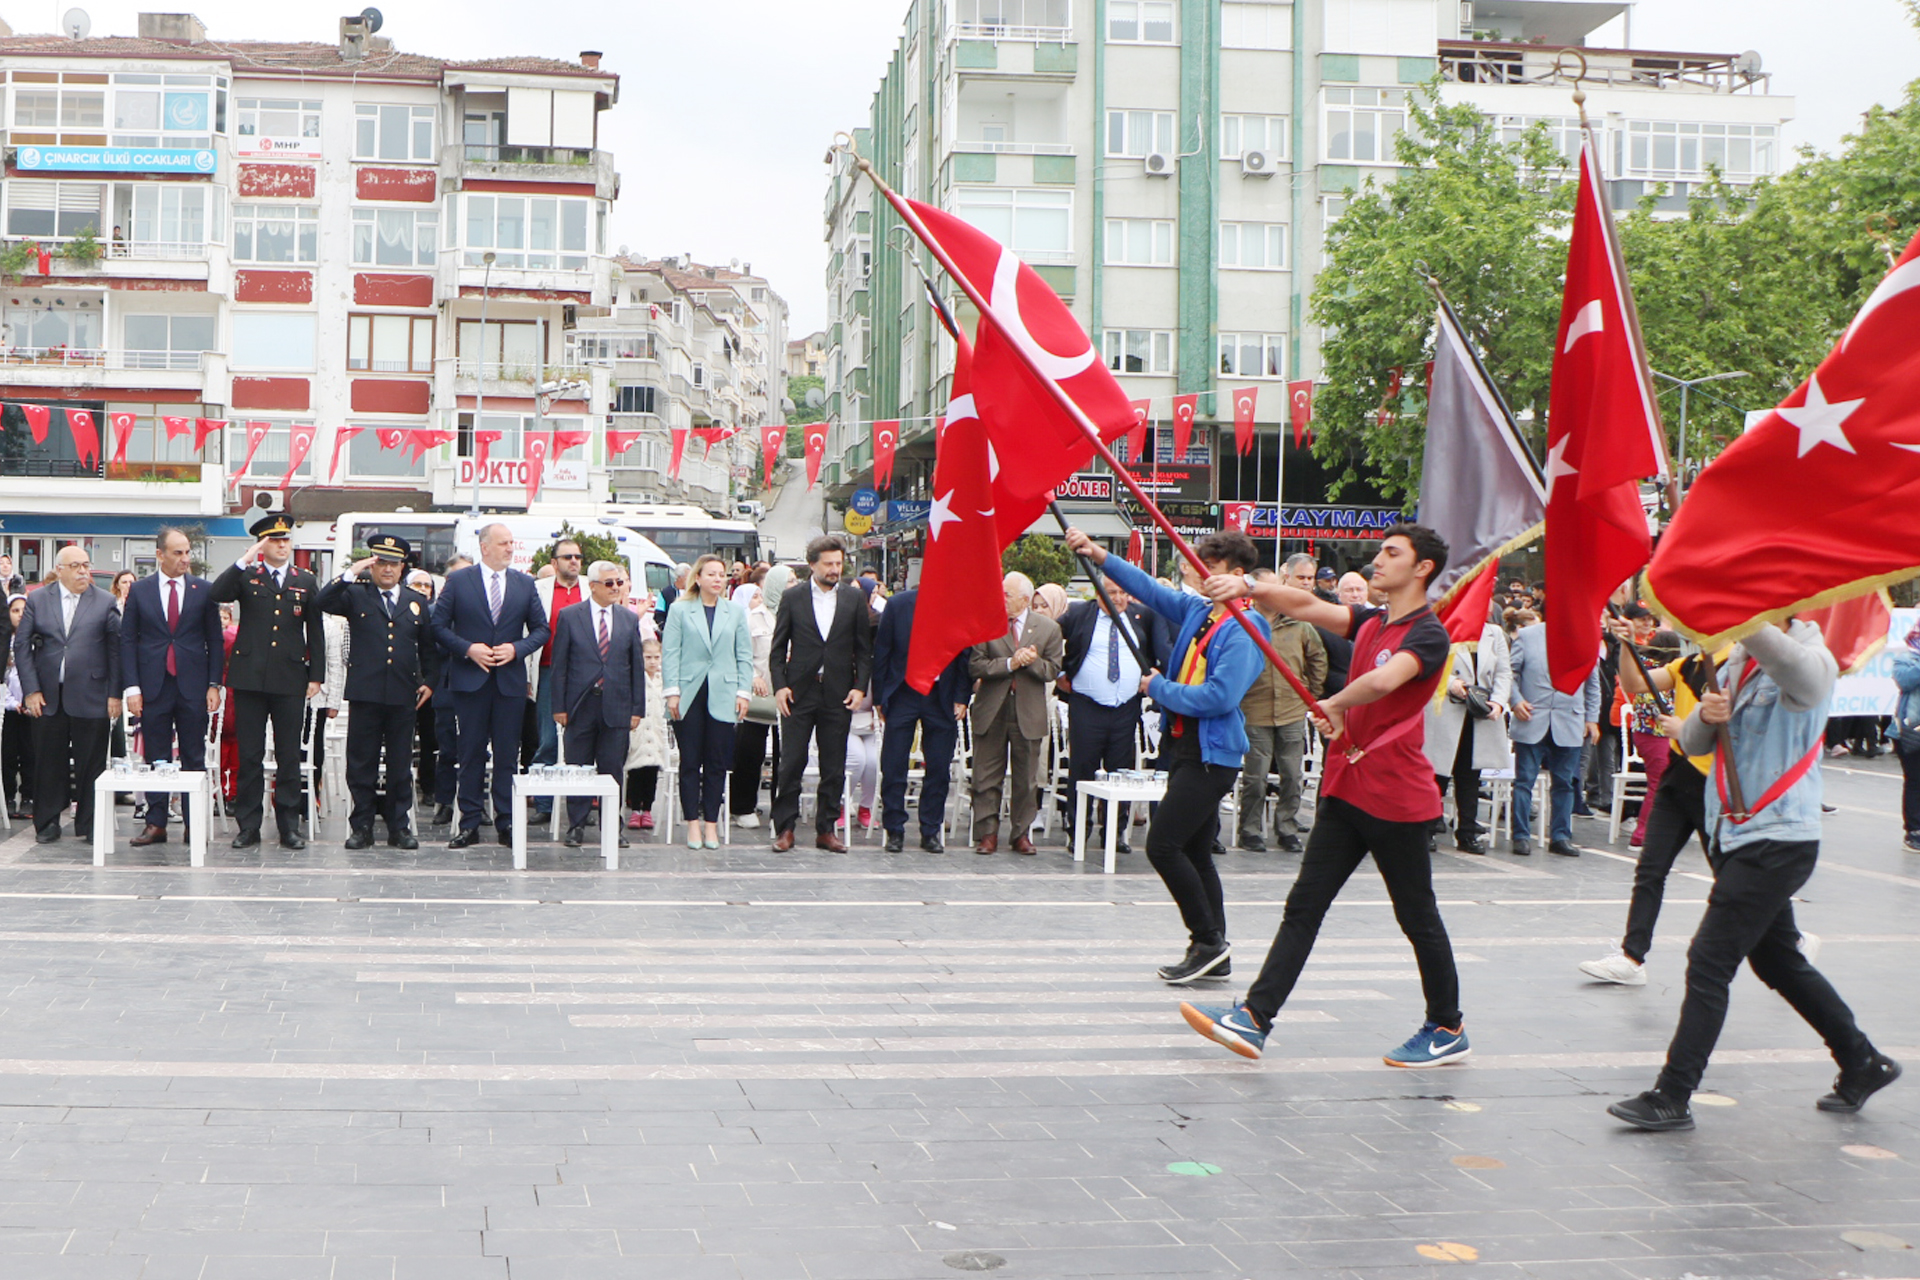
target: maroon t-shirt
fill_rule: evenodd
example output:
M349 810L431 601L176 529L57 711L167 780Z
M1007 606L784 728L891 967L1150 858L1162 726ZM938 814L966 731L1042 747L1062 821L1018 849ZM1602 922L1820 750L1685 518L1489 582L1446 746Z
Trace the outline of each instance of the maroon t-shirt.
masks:
M1320 794L1340 798L1380 820L1429 823L1443 814L1442 800L1431 765L1424 752L1424 713L1449 667L1450 637L1431 609L1425 606L1401 619L1389 621L1385 609L1350 606L1351 620L1347 633L1354 643L1350 682L1386 664L1397 652L1411 653L1419 663L1419 676L1379 700L1347 711L1344 737L1329 745ZM1348 760L1349 748L1366 748L1357 760Z

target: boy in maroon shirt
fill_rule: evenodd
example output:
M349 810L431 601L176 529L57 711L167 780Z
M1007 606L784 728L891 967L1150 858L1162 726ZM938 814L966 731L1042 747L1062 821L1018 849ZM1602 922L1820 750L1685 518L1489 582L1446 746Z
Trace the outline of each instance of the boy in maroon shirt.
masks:
M1229 1008L1182 1004L1182 1015L1195 1030L1249 1059L1261 1056L1267 1034L1300 975L1326 912L1363 857L1371 853L1394 906L1396 918L1415 950L1426 1002L1426 1021L1419 1031L1383 1058L1389 1066L1416 1068L1460 1060L1470 1052L1459 1004L1458 976L1449 939L1435 899L1426 831L1442 811L1441 797L1423 750L1424 711L1449 667L1449 635L1427 605L1427 584L1445 567L1449 548L1431 528L1404 523L1384 531L1371 587L1387 594L1386 608L1332 604L1298 588L1229 575L1208 579L1206 590L1218 602L1252 595L1259 605L1353 639L1351 678L1343 690L1321 704L1327 718L1314 722L1328 742L1316 818L1275 942L1245 1000Z

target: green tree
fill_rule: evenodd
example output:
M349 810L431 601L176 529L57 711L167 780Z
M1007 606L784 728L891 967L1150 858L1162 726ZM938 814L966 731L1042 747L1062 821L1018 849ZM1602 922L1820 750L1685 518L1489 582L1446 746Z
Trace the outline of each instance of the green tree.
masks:
M559 535L554 540L536 551L531 560L530 571L537 573L539 569L551 561L554 547L560 542L569 540L578 544L582 553L581 574L595 561L625 563L616 542L610 534L584 532L575 528L568 522L563 522Z
M820 390L824 396L824 378L819 375L799 375L788 378L787 398L793 402L795 408L786 414L789 425L803 425L822 421L823 409L809 407L806 402L808 390Z
M1038 586L1048 582L1066 586L1077 570L1077 562L1061 541L1044 535L1028 534L1010 546L1003 555L1003 572L1022 572Z

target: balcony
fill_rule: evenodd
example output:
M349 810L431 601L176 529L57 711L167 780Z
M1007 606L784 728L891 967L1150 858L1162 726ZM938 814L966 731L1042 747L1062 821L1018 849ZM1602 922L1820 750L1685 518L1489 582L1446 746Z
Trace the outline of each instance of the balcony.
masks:
M1659 90L1688 93L1765 95L1770 92L1770 74L1749 67L1742 58L1730 55L1657 52L1637 50L1585 49L1585 85L1642 91ZM1582 60L1561 54L1559 50L1538 45L1481 41L1441 41L1439 48L1443 80L1463 84L1561 86L1571 89Z
M615 199L619 192L619 180L611 153L588 148L506 144L502 145L452 144L443 149L443 171L457 176L457 181L469 178L591 184L599 198Z
M205 390L212 384L226 385L226 355L218 352L135 351L65 347L0 347L0 385L28 384L41 387L111 390L149 390L156 389ZM207 399L224 402L224 393L219 396L207 395Z
M1072 39L1071 0L955 0L950 9L949 39L1064 43Z
M489 289L493 297L518 296L532 300L570 303L583 307L583 314L605 315L612 307L612 259L602 255L552 251L496 251L498 256L490 271L481 261L483 250L469 249L441 254L442 300L457 296L477 297Z

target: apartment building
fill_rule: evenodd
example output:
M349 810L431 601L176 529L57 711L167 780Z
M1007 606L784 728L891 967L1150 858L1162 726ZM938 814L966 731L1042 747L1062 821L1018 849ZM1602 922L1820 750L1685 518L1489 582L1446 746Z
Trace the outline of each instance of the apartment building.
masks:
M1174 394L1199 393L1199 441L1231 414L1230 389L1258 386L1256 460L1187 457L1175 500L1251 499L1323 502L1324 473L1289 440L1285 382L1319 374L1319 336L1306 317L1326 229L1369 178L1390 181L1398 171L1393 139L1408 125L1407 96L1439 77L1444 100L1471 103L1503 130L1546 120L1570 155L1579 146L1571 83L1584 58L1590 114L1600 132L1619 205L1666 184L1668 207L1683 208L1688 187L1716 169L1737 186L1776 173L1785 161L1779 137L1793 100L1772 94L1758 56L1632 49L1628 0L916 0L854 144L900 192L956 213L1014 248L1068 301L1131 397L1151 400L1156 420L1168 421ZM841 499L872 476L866 421L903 419L895 494L921 500L932 457L932 419L944 404L953 345L929 318L899 222L843 158L830 171L825 204L830 320L825 364L829 414L842 425L828 445L828 495Z
M599 141L599 115L618 101L618 80L591 51L572 61L523 54L459 63L402 52L364 16L342 18L331 44L216 39L190 14L140 14L137 36L0 35L0 115L6 129L0 220L8 246L30 241L51 252L48 269L13 272L0 295L0 509L9 513L0 543L31 574L63 538L90 538L96 567L135 566L156 517L196 523L217 535L233 535L252 503L282 503L301 521L327 521L343 511L443 504L525 505L525 438L555 429L588 437L546 465L543 497L607 498L601 423L609 405L606 372L567 364L568 333L613 306L607 218L620 181ZM43 442L32 439L17 403L133 416L123 462L113 444L84 464L58 412ZM227 424L197 442L197 427L170 436L165 419ZM476 430L489 462L475 473Z

